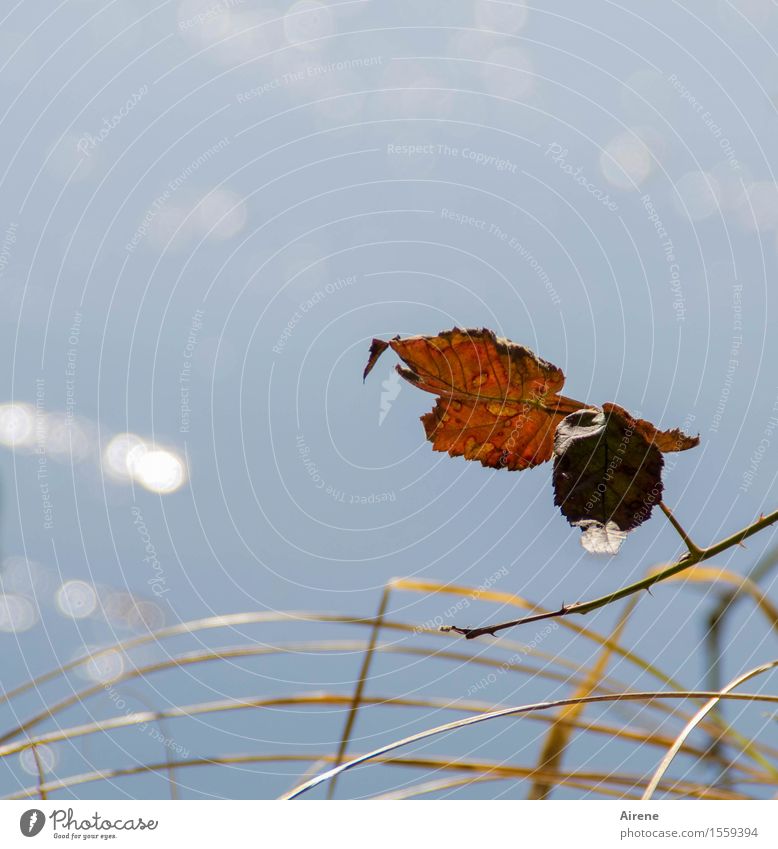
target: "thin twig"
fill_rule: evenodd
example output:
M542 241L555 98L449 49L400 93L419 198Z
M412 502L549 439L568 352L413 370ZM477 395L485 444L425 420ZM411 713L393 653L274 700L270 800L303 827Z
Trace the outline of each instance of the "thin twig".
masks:
M658 504L677 532L687 547L689 552L693 554L702 554L703 550L694 543L674 515L668 506L662 501Z
M738 532L707 548L701 549L695 546L696 552L689 551L677 561L665 569L607 595L588 601L562 606L559 610L538 614L499 624L472 629L446 625L442 630L456 632L470 639L485 635L495 636L500 631L520 625L547 619L576 614L584 615L640 591L649 590L652 586L701 562L707 560L740 543L754 534L778 521L778 510L765 516Z
M492 636L496 636L497 632L517 625L525 624L566 615L571 612L570 606L563 605L559 610L536 614L496 625L494 626L486 626L476 629L461 628L457 626L441 626L439 630L444 633L453 632L459 633L469 639L488 634Z

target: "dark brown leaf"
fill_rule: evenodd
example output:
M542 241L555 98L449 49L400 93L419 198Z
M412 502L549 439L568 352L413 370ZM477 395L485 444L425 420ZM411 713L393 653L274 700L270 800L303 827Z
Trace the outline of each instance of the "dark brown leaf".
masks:
M610 404L607 410L586 409L568 415L557 429L555 440L553 480L556 504L571 524L583 530L582 545L593 553L616 554L627 532L637 527L649 518L653 507L660 502L663 489L661 475L663 460L661 451L644 436L645 428L637 427L635 419L623 415L619 408Z

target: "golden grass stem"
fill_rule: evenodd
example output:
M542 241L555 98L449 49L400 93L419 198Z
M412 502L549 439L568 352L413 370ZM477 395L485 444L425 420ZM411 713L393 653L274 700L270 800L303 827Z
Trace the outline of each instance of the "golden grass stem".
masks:
M562 708L557 719L549 731L538 759L538 768L553 773L560 765L573 728L567 721L576 719L585 710L583 703ZM584 680L575 692L573 696L586 696L595 692L604 676L613 653L613 648L606 646L601 650L595 663L587 672ZM638 601L634 598L629 601L618 622L611 637L612 643L618 645L624 630ZM554 786L553 781L539 779L532 785L528 798L532 800L543 800L549 797Z
M392 587L391 581L384 586L378 610L371 630L368 647L364 654L360 671L357 679L352 703L349 710L344 728L336 755L335 765L339 766L342 762L348 746L369 674L374 652L388 605ZM337 775L328 786L328 799L334 798L337 782Z

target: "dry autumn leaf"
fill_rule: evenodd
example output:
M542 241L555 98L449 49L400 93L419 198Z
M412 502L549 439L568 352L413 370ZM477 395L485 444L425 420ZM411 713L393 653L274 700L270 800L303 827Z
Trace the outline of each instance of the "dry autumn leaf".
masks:
M649 443L653 444L663 453L675 452L687 450L698 445L700 441L700 436L690 436L684 433L679 429L660 431L651 423L642 419L635 419L623 408L613 403L605 403L602 408L605 413L615 412L627 422L630 428L637 430Z
M568 414L586 407L582 403L558 394L564 383L564 375L559 368L539 358L529 349L497 336L488 329L454 329L432 336L396 337L388 342L374 338L364 376L368 375L386 349L390 346L409 368L396 367L400 375L415 386L439 396L433 410L421 417L427 437L435 450L479 461L486 467L519 470L535 466L552 458L555 428Z
M571 414L560 423L555 436L553 481L556 504L571 524L582 529L582 546L592 553L616 554L629 531L637 527L650 517L653 507L661 501L663 487L661 476L663 465L662 452L685 450L698 444L700 438L687 436L678 430L660 432L649 422L635 418L615 404L604 404L603 410L587 409Z

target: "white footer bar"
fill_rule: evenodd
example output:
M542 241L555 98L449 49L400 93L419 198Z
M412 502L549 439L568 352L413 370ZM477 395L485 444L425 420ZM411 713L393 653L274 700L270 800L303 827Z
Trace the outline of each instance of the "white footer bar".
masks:
M30 800L23 802L7 801L0 804L0 847L98 845L164 847L189 849L278 846L353 849L439 849L530 849L659 847L757 849L778 847L778 802L742 801L669 801L624 803L616 801L525 802L519 801L429 801L425 802L313 801L48 801Z

